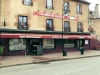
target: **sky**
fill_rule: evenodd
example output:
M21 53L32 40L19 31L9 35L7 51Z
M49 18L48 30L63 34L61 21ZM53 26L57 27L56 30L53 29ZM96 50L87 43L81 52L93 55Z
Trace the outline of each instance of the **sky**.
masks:
M100 10L100 0L86 0L91 3L89 7L91 10L94 10L95 4L99 4L99 12Z

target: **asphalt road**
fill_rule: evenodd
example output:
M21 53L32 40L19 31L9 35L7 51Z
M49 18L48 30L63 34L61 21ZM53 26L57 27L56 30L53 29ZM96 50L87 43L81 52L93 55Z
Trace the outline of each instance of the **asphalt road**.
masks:
M25 65L17 66L2 68L0 68L0 75L100 75L100 57L93 57L89 58L83 58L79 59L67 60L52 62L46 63L33 64Z

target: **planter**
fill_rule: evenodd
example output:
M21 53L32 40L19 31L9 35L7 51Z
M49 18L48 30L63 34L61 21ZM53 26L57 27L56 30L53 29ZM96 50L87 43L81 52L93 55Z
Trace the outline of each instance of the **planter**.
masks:
M3 51L4 47L0 45L0 55L4 54L3 53Z

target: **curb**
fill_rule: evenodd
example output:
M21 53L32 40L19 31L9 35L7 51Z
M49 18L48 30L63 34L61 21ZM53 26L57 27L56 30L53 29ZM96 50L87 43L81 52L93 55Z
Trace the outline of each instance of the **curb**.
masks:
M4 66L1 65L0 68L3 68L16 66L25 65L32 64L36 64L45 63L58 61L67 60L77 59L86 58L95 57L100 56L100 55L95 55L93 56L89 56L81 57L69 58L56 59L51 60L53 59L49 60L42 60L34 62L26 63L17 64Z
M78 59L85 58L96 57L100 56L100 55L95 55L93 56L88 56L82 57L70 58L64 58L60 59L48 60L36 62L32 62L35 64L41 63L50 62L58 61L67 60Z

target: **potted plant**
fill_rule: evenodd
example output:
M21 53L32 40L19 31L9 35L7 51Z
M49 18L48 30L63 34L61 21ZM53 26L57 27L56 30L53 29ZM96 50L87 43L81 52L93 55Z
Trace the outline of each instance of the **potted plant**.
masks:
M1 44L0 46L0 61L2 59L3 51L4 48Z
M92 27L90 26L89 25L88 30L89 32L93 33L94 31Z

